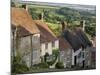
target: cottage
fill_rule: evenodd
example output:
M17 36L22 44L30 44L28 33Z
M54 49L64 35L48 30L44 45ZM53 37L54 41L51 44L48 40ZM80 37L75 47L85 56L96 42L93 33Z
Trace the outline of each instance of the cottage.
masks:
M59 41L56 36L49 28L47 24L40 20L33 20L33 21L39 29L40 31L40 37L41 51L41 57L45 56L47 52L48 55L52 55L53 51L54 50L58 50L59 48Z
M62 25L62 27L63 31L62 29L63 33L62 34L63 36L69 43L72 47L73 48L72 53L72 65L84 66L85 65L85 61L88 61L86 60L84 59L88 57L85 56L85 52L86 48L92 47L90 46L92 45L90 41L84 32L80 27L75 28L75 30L73 30L73 31L67 28L66 25L67 27L66 23L63 22Z
M15 8L15 7L11 9L11 21L12 19L11 24L11 29L12 29L11 33L12 39L11 38L12 44L12 55L15 56L20 55L22 59L22 61L24 61L29 68L31 65L37 64L41 62L40 57L40 32L36 25L34 23L31 17L28 12L29 11L27 11L23 8Z
M60 62L62 62L64 66L64 68L70 68L72 64L71 65L72 59L72 50L73 50L71 46L68 42L69 41L65 40L65 38L61 36L59 38L59 43L60 57Z

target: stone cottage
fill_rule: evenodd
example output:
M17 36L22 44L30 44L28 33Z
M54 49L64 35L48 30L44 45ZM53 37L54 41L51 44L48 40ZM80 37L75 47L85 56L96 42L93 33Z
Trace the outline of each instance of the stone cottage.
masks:
M59 38L59 43L60 57L60 62L62 62L64 66L64 68L70 68L72 64L71 65L72 59L72 50L73 50L71 46L68 42L69 41L65 40L65 38L61 36Z
M22 62L23 62L29 67L35 64L37 64L41 62L40 57L41 53L40 52L40 32L36 25L34 23L31 17L28 12L29 11L27 11L23 8L17 8L13 7L12 9L11 7L11 35L12 39L11 37L12 45L12 56L15 56L20 55L22 60Z
M65 39L66 40L67 40L72 47L73 51L72 49L72 65L80 66L84 67L86 65L85 62L86 61L90 61L88 60L90 59L86 60L87 56L86 58L85 54L86 53L85 50L93 45L91 43L90 41L83 30L82 29L81 27L77 27L73 30L71 30L68 28L67 27L67 23L63 22L62 23L62 35Z

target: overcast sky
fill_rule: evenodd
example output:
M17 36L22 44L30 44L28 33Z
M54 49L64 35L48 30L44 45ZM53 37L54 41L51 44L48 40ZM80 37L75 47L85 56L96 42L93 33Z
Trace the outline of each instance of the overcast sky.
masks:
M92 5L96 5L96 0L23 0L26 1L35 1L48 2L53 2L62 3L66 3L77 4L81 4Z

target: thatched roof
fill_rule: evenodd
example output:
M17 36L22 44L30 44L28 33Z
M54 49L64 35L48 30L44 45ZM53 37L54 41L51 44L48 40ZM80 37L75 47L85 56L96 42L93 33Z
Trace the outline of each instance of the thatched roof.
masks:
M41 43L47 42L51 42L57 39L56 35L52 32L46 23L41 21L42 20L33 20L33 21L39 29L40 31L40 39Z
M70 44L74 50L75 51L82 47L82 48L86 48L87 46L91 46L92 45L90 41L86 35L82 30L82 29L77 28L73 31L68 30L68 29L64 31L63 35L64 37Z
M24 8L13 8L11 9L11 23L13 26L15 26L15 27L21 27L22 28L25 29L25 30L22 32L22 35L23 35L23 33L26 33L26 31L28 31L31 34L39 33L39 31L36 25L34 23L32 19L31 15L30 16L28 12ZM25 31L25 30L27 30ZM24 31L25 31L25 32Z
M76 28L75 31L78 37L80 38L82 46L84 47L82 48L86 48L88 46L92 46L92 44L89 39L85 33L86 32L83 32L81 28Z

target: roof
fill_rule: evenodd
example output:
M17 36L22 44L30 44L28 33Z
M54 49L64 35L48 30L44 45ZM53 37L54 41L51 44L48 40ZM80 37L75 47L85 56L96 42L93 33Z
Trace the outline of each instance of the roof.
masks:
M63 35L66 40L67 40L74 50L75 51L82 47L82 48L86 48L87 46L91 46L91 42L90 41L86 35L82 30L83 29L77 28L76 29L72 31L67 29L67 30L64 31Z
M23 28L24 30L25 28L24 32L26 30L27 31L31 34L39 33L39 31L37 27L33 22L31 15L29 15L29 13L23 8L17 8L13 7L11 11L11 24L14 26L19 27L19 26ZM22 35L24 33L23 31Z
M47 24L43 22L40 20L33 20L33 21L39 29L40 31L40 36L41 38L40 39L41 43L49 42L53 41L57 39L56 35L51 31Z
M76 28L75 31L78 37L80 38L82 46L85 48L88 46L92 46L92 41L91 43L85 32L80 28Z
M63 37L61 36L57 38L59 38L59 48L62 52L62 50L71 49L72 48L68 41Z
M18 37L22 37L27 36L32 34L24 28L20 26L18 27L17 28L17 35ZM13 33L16 27L13 25L12 26L12 31Z

